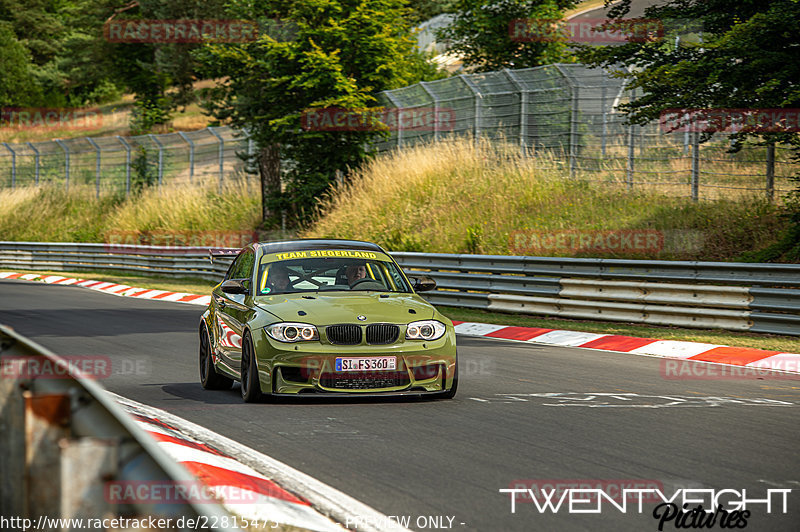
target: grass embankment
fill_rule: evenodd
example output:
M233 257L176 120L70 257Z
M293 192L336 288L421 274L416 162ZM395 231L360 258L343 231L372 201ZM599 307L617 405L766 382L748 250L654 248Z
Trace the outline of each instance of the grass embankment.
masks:
M127 198L122 194L101 193L98 199L92 187L72 187L69 192L59 187L7 189L0 190L0 234L3 240L62 242L114 242L114 236L132 233L165 235L170 233L193 232L251 231L259 224L260 199L255 182L242 180L227 184L220 195L217 190L217 185L152 188Z
M780 207L758 198L738 198L694 202L689 199L664 195L644 185L633 191L611 176L601 184L581 179L588 176L565 177L565 171L556 169L546 154L524 159L516 146L501 146L457 140L410 148L376 159L357 172L351 181L339 187L321 206L320 217L304 236L350 238L374 241L391 250L454 253L511 254L601 257L683 260L738 260L744 252L761 249L775 242L787 225ZM595 237L602 231L650 230L660 239L661 245L623 250L571 245L570 235ZM553 242L559 235L566 238L566 247Z

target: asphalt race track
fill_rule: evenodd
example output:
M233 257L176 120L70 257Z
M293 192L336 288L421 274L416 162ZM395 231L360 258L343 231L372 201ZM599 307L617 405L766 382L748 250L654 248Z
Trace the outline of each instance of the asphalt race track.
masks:
M624 513L607 504L600 514L570 514L565 507L540 513L534 504L518 501L512 515L509 495L497 491L528 480L528 485L581 480L585 484L656 483L668 497L678 488L747 489L748 499L764 499L768 489L790 489L787 515L777 503L767 515L763 504L753 506L745 530L800 530L800 381L787 379L739 380L668 380L661 377L661 359L603 352L459 337L460 379L458 396L453 401L330 401L308 400L252 405L241 403L238 387L226 392L205 392L198 383L196 328L202 307L116 297L79 288L17 281L0 281L0 321L61 355L104 355L112 360L113 375L101 383L112 391L193 421L287 463L391 516L409 516L411 528L422 530L432 516L457 530L659 530L649 502L640 515L632 503ZM663 530L677 530L672 521Z

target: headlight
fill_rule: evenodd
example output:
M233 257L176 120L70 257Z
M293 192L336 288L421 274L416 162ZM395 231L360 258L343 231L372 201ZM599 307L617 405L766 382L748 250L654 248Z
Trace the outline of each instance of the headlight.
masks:
M442 337L446 331L446 326L441 322L434 320L423 320L409 323L406 330L406 339L411 340L435 340Z
M298 323L286 322L284 323L278 323L265 327L266 331L270 337L281 342L285 342L292 343L302 341L311 341L319 339L318 331L315 326L303 323Z

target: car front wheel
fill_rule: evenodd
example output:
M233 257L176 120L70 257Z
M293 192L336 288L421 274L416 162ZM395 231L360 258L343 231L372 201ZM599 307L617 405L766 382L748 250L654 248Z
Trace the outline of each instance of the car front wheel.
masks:
M241 370L241 392L243 400L249 403L258 402L262 400L263 396L260 386L258 371L255 353L251 336L248 332L244 334L242 345Z

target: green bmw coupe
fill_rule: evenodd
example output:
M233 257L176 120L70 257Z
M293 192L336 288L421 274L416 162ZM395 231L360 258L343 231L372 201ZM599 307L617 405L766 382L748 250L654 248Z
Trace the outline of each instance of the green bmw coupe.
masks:
M399 395L428 395L451 398L456 394L458 379L455 332L452 322L415 293L435 288L435 282L428 277L412 277L413 285L392 258L375 243L341 240L298 240L251 244L241 250L231 264L223 281L213 289L211 301L200 322L199 366L202 386L206 389L228 389L239 380L244 401L255 402L266 396L300 395L335 396L350 394L382 396Z

